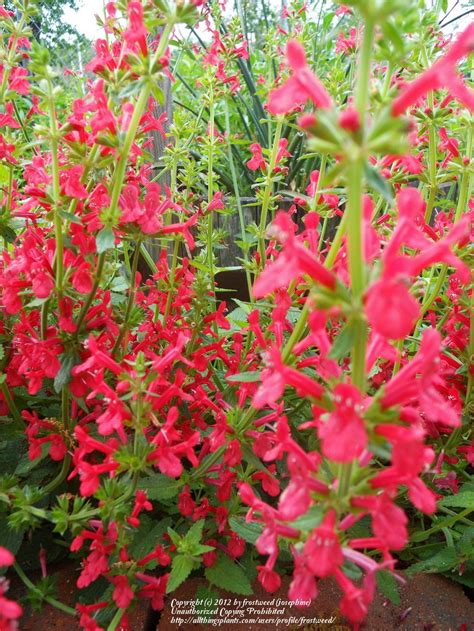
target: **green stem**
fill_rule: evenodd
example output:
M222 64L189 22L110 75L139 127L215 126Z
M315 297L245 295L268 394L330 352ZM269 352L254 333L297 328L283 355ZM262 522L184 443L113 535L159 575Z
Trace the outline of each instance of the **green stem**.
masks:
M113 348L112 353L113 358L117 354L123 341L129 330L129 321L135 299L137 289L136 282L138 263L140 255L140 239L136 244L132 262L131 273L131 278L130 280L131 284L129 296L123 322L120 331Z
M110 205L106 217L106 223L113 226L116 221L118 209L119 200L126 172L126 169L131 148L135 139L140 121L147 106L152 87L152 78L148 77L142 88L136 103L133 114L113 177L113 185ZM151 68L162 57L166 50L169 38L174 27L174 22L169 22L165 27L161 36L159 45L151 61Z
M112 620L107 628L107 631L115 631L121 620L126 610L127 609L118 609L115 614Z
M425 217L425 222L429 224L431 218L434 205L436 199L437 185L437 137L434 119L433 117L429 122L429 136L428 159L428 170L430 185L430 190L426 206ZM434 114L434 96L431 90L428 96L428 103L432 117ZM431 65L430 64L425 44L422 49L422 54L424 63L427 68Z
M207 201L209 205L212 200L214 192L214 158L215 136L215 116L214 95L211 87L210 91L209 114L209 133L208 156L207 191ZM213 239L213 211L207 211L208 215L207 220L207 260L210 277L210 287L213 294L214 308L216 304L215 287L215 275L214 262ZM216 330L218 325L214 323Z
M365 276L363 242L363 218L362 214L363 172L364 159L362 155L353 159L352 163L348 166L347 183L347 207L345 213L347 217L347 232L348 264L353 300L354 314L353 319L354 341L352 351L352 363L351 370L353 384L363 393L366 388L366 375L365 368L367 333L367 327L363 312L362 300L365 287ZM365 133L365 120L369 102L371 58L374 33L374 23L370 20L366 20L362 46L360 50L359 71L355 94L355 105L360 117L362 128L362 138ZM353 463L340 464L338 478L338 494L340 498L345 498L348 494L350 488L353 470Z
M260 255L260 267L263 269L266 259L265 234L267 223L268 212L273 195L273 173L276 166L277 159L283 124L283 119L279 118L277 122L270 159L266 176L265 185L262 202L258 242L258 248Z
M39 595L44 601L67 614L76 617L77 615L76 610L68 606L52 597L43 594L42 590L35 586L26 575L18 564L19 563L14 563L13 567L21 580L26 586L30 590Z
M238 210L241 233L241 238L244 244L243 253L245 270L247 285L251 302L253 302L252 285L252 281L249 268L248 253L248 249L246 245L246 227L240 195L240 191L231 145L231 134L229 108L227 100L225 100L225 119L228 144L228 158L236 200Z
M46 485L43 490L44 494L47 495L59 486L66 478L69 472L71 463L71 457L69 453L67 453L62 462L61 468L57 476ZM61 408L63 427L65 432L68 433L70 428L69 401L69 392L66 386L62 391L61 396Z
M102 252L99 256L98 261L95 277L94 283L92 289L83 305L77 323L76 335L79 336L84 320L93 301L100 284L104 266L106 257L106 252Z
M0 389L6 402L10 412L13 418L20 429L22 429L25 427L25 423L16 405L8 387L5 379L0 385ZM5 375L1 376L6 379Z
M4 104L5 98L5 94L8 86L8 82L14 61L15 61L16 49L19 37L22 32L29 17L26 12L23 12L17 27L11 41L9 52L6 61L3 66L3 71L4 69L0 91L0 102Z
M60 197L59 158L59 138L56 112L54 91L52 81L48 78L48 100L50 124L51 141L52 175L52 194L54 213L55 238L56 242L55 265L55 276L56 290L60 300L63 294L64 260L63 228L62 219L59 213Z

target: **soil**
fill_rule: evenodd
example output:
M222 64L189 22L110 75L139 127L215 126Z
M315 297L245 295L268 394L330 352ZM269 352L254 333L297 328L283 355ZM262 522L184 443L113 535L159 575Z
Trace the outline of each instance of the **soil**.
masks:
M474 605L467 597L459 585L441 576L435 575L417 575L400 588L401 604L396 606L379 594L372 604L366 622L361 628L365 631L474 631ZM287 607L284 615L278 616L288 621L278 627L283 630L301 629L305 631L351 631L351 626L336 609L340 594L338 586L330 579L319 581L319 594L316 602L308 608ZM209 624L193 624L179 623L173 620L170 597L157 626L150 624L146 603L141 603L132 611L129 618L131 631L199 631L219 628L228 631L275 631L275 615L254 614L265 621L259 624L224 624L220 627ZM79 626L71 617L48 605L44 606L40 612L35 612L24 603L25 614L20 623L20 631L79 631ZM76 580L77 572L70 564L58 568L58 599L73 607L77 596ZM220 590L221 597L232 602L243 599L270 602L274 599L287 600L288 578L283 580L281 589L277 593L269 595L257 584L254 596L246 597ZM198 587L205 584L198 578L190 578L172 594L172 599L194 601ZM13 579L9 594L13 598L21 598L25 590ZM300 623L301 618L332 620L323 624L311 623ZM254 608L260 611L266 607L259 605Z
M417 575L400 589L401 602L399 606L394 606L382 596L378 595L372 604L367 618L362 628L365 631L470 631L474 630L474 603L470 602L459 585L441 576L435 575ZM305 631L351 631L351 626L338 612L337 607L341 594L339 587L330 579L319 581L319 594L317 599L309 608L303 609L288 607L283 618L334 619L331 623L318 624L314 623L281 625L280 629L301 629ZM200 631L205 629L218 628L207 625L172 623L171 603L168 602L156 631ZM272 595L267 594L258 584L253 597L244 597L222 591L222 598L243 600L243 598L268 601L275 599L287 600L289 579L285 579L279 592ZM265 623L248 625L236 624L226 624L221 627L227 631L275 631L275 621L269 620ZM177 600L194 600L200 579L190 579L179 588L172 596ZM275 616L258 615L259 618L270 618Z

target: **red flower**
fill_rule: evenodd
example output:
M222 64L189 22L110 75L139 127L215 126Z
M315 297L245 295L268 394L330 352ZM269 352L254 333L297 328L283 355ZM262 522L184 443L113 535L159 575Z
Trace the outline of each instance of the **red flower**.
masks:
M292 74L283 85L275 89L270 93L267 107L270 113L275 115L288 113L296 107L305 103L310 99L317 108L328 109L332 107L332 99L320 81L312 72L307 63L303 47L295 40L290 40L287 44L287 56L288 62L292 70Z
M302 245L294 234L295 226L286 213L280 211L272 225L272 229L283 246L283 250L278 255L277 259L267 265L254 284L253 293L256 298L261 298L277 290L288 286L291 281L304 274L309 276L313 280L330 289L334 289L336 285L336 276L324 267L317 259L317 255L312 253L309 249Z
M290 601L311 601L315 599L318 593L317 584L313 574L308 568L306 557L293 550L294 562L294 569L293 578L289 588L288 597Z
M0 547L0 566L3 567L12 565L14 562L14 557L12 553L7 549L1 546Z
M143 6L141 2L132 1L128 3L127 9L129 20L129 25L127 29L123 31L122 36L129 47L133 49L135 44L139 43L141 51L145 56L147 52L146 40L148 32L143 22Z
M333 573L343 562L343 555L339 540L334 530L335 520L336 516L334 511L330 510L325 517L321 524L311 533L304 546L304 555L306 559L306 566L313 574L319 577L326 577Z
M270 593L277 592L281 585L281 578L278 573L270 569L265 566L257 566L258 574L258 580L265 590Z
M361 455L367 444L367 434L364 426L364 422L360 415L361 399L360 393L356 387L350 384L338 384L334 390L334 401L337 409L329 415L327 421L321 423L318 428L318 433L322 441L322 451L325 456L336 462L349 462Z
M410 293L408 288L403 281L392 279L382 279L372 284L366 295L366 315L373 329L383 336L390 339L401 339L409 335L421 314L419 303Z
M372 519L372 528L375 536L388 548L392 550L401 550L406 544L408 540L408 533L406 528L407 518L403 510L394 504L389 494L384 493L377 496L356 497L351 500L351 504L356 507L366 508L371 515Z
M119 576L115 576L108 578L114 586L112 597L114 601L118 608L125 609L129 606L132 601L134 597L134 593L132 589L126 576L121 575Z
M249 147L253 157L247 162L247 166L250 170L255 171L259 169L266 170L267 165L263 157L262 149L261 145L257 143L254 143Z
M92 277L90 271L90 264L85 261L83 261L76 269L73 275L72 274L71 282L74 288L77 291L82 294L89 294L92 290L93 284Z
M87 190L81 182L81 179L84 173L84 166L80 165L77 165L61 173L62 194L75 199L82 200L86 199L88 196Z
M430 91L442 88L448 89L450 95L460 101L470 110L474 112L474 91L466 86L464 82L456 70L457 63L465 56L474 50L474 22L465 31L460 34L456 40L450 47L444 56L437 61L417 78L404 87L392 105L392 115L398 116L404 113L408 107L414 105Z

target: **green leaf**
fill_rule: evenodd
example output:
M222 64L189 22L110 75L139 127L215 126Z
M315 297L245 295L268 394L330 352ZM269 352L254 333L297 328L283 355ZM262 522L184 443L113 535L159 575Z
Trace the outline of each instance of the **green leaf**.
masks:
M400 597L399 593L398 584L392 573L386 570L381 570L376 573L376 578L378 590L395 605L400 605Z
M322 506L312 505L306 514L300 517L291 523L293 527L299 530L307 531L311 530L316 527L321 523L323 516L324 511Z
M147 490L148 498L152 500L165 500L173 498L178 494L180 487L180 481L162 474L155 474L141 480L138 485L141 490Z
M157 544L159 544L163 535L171 525L172 521L171 517L166 517L157 522L155 526L153 526L153 521L145 516L146 517L140 517L140 525L130 546L130 552L134 558L141 558L153 551Z
M14 230L9 226L5 224L0 224L0 235L3 239L9 243L14 243L16 238L16 234Z
M21 476L25 476L31 471L39 464L43 461L48 454L49 450L49 444L43 444L41 447L41 452L39 456L33 460L30 459L28 453L22 455L14 472L15 475ZM19 457L19 454L16 454L17 458Z
M108 227L104 227L97 235L96 240L96 248L98 253L100 254L114 247L115 237L112 228Z
M330 351L328 355L328 358L336 360L342 359L343 357L347 356L350 350L353 346L354 340L354 327L352 323L348 323L342 330L336 339L333 343Z
M58 213L63 219L72 223L81 224L82 222L80 218L73 214L63 210L60 210Z
M199 617L203 618L205 622L211 618L210 614L203 613L210 610L213 605L209 606L209 604L204 604L209 602L213 603L217 602L220 596L219 593L213 590L208 586L203 585L199 585L196 591L195 603L195 607L196 613Z
M260 381L261 377L261 370L256 372L247 372L235 374L230 376L225 379L230 382L234 382L247 383Z
M442 499L438 501L438 506L448 507L468 508L472 508L474 511L474 492L468 491L464 492L461 492L455 495L450 496Z
M404 41L397 27L392 21L386 20L382 25L382 30L385 37L390 41L391 41L399 53L403 53L404 49Z
M193 524L189 530L184 537L187 542L191 544L196 544L200 542L202 537L202 532L204 525L204 520L201 519Z
M173 591L184 582L194 568L194 562L192 558L186 555L177 555L172 559L171 571L167 585L167 594Z
M459 564L460 560L455 549L451 547L447 547L436 554L432 557L414 564L407 569L407 573L411 575L422 572L432 573L448 571Z
M54 380L54 388L56 393L61 392L64 387L68 384L71 378L71 374L72 368L80 362L79 356L75 353L64 353L60 355L61 367Z
M177 547L180 545L182 540L179 534L174 530L170 527L167 527L167 532L173 544Z
M2 518L0 521L0 546L9 550L12 554L16 556L23 542L25 531L24 529L18 530L14 530L9 525L6 519ZM8 569L7 567L0 567L0 575L3 575Z
M219 588L235 593L243 595L250 595L253 593L251 584L247 576L242 568L234 562L226 555L220 554L216 562L213 566L206 569L205 576L209 582Z
M4 185L8 183L9 182L10 174L10 168L6 167L4 164L0 164L0 185Z
M157 102L158 104L163 105L164 103L164 97L163 90L159 87L157 83L153 82L152 85L152 94L154 98Z
M461 539L457 542L456 547L460 555L461 555L465 558L474 558L474 527L468 527L463 533Z
M381 195L384 199L390 203L392 203L394 199L392 189L390 185L385 178L381 175L377 169L370 164L366 162L364 165L364 173L368 186Z
M236 534L247 542L254 545L263 530L263 526L261 524L254 522L246 522L245 519L237 517L231 517L229 520L229 524L231 528Z

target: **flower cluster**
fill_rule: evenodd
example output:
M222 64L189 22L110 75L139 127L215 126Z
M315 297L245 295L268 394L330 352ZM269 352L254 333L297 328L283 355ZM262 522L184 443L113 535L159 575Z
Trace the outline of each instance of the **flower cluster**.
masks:
M233 588L247 594L254 576L268 593L279 590L283 573L292 573L289 599L306 602L317 597L318 580L332 576L342 589L341 612L356 625L366 617L380 571L395 573L398 554L408 545L410 519L435 513L437 500L458 489L459 462L473 465L474 442L461 435L463 410L471 404L473 346L471 274L466 255L471 234L472 123L467 141L451 127L452 118L474 111L473 94L457 67L474 48L471 25L419 77L393 68L388 78L370 64L377 26L386 24L393 2L378 2L364 24L341 31L336 51L358 55L354 97L343 97L315 75L304 47L303 9L288 8L287 60L259 113L270 131L244 141L231 134L228 100L235 97L239 116L243 85L250 81L248 41L221 24L222 14L204 13L210 43L198 58L202 74L192 89L205 91L197 123L190 127L178 117L170 133L165 115L156 113L163 81L173 79L169 42L177 24L194 24L202 1L167 3L130 0L123 13L113 1L105 6L106 39L98 39L78 99L64 98L46 52L28 41L32 4L25 1L21 17L0 8L2 26L0 142L1 234L5 243L0 255L0 404L8 435L27 456L0 479L0 496L9 528L22 532L54 528L81 562L77 587L106 584L101 596L77 605L75 614L84 630L93 631L127 625L127 610L138 597L160 611L167 595L199 568L216 587L229 588L227 569L237 581ZM225 148L234 188L238 194L235 142L245 145L238 167L255 189L258 221L240 235L250 296L230 307L219 296L216 218L230 213L231 202L223 189ZM22 609L4 596L6 582L0 595L0 624L13 629ZM161 171L147 152L155 133L167 144ZM303 135L319 162L303 168L299 162ZM458 197L441 205L439 190L448 181ZM289 205L282 203L284 178L294 184ZM0 548L0 566L13 564L11 552ZM340 6L337 15L353 20L352 9Z

